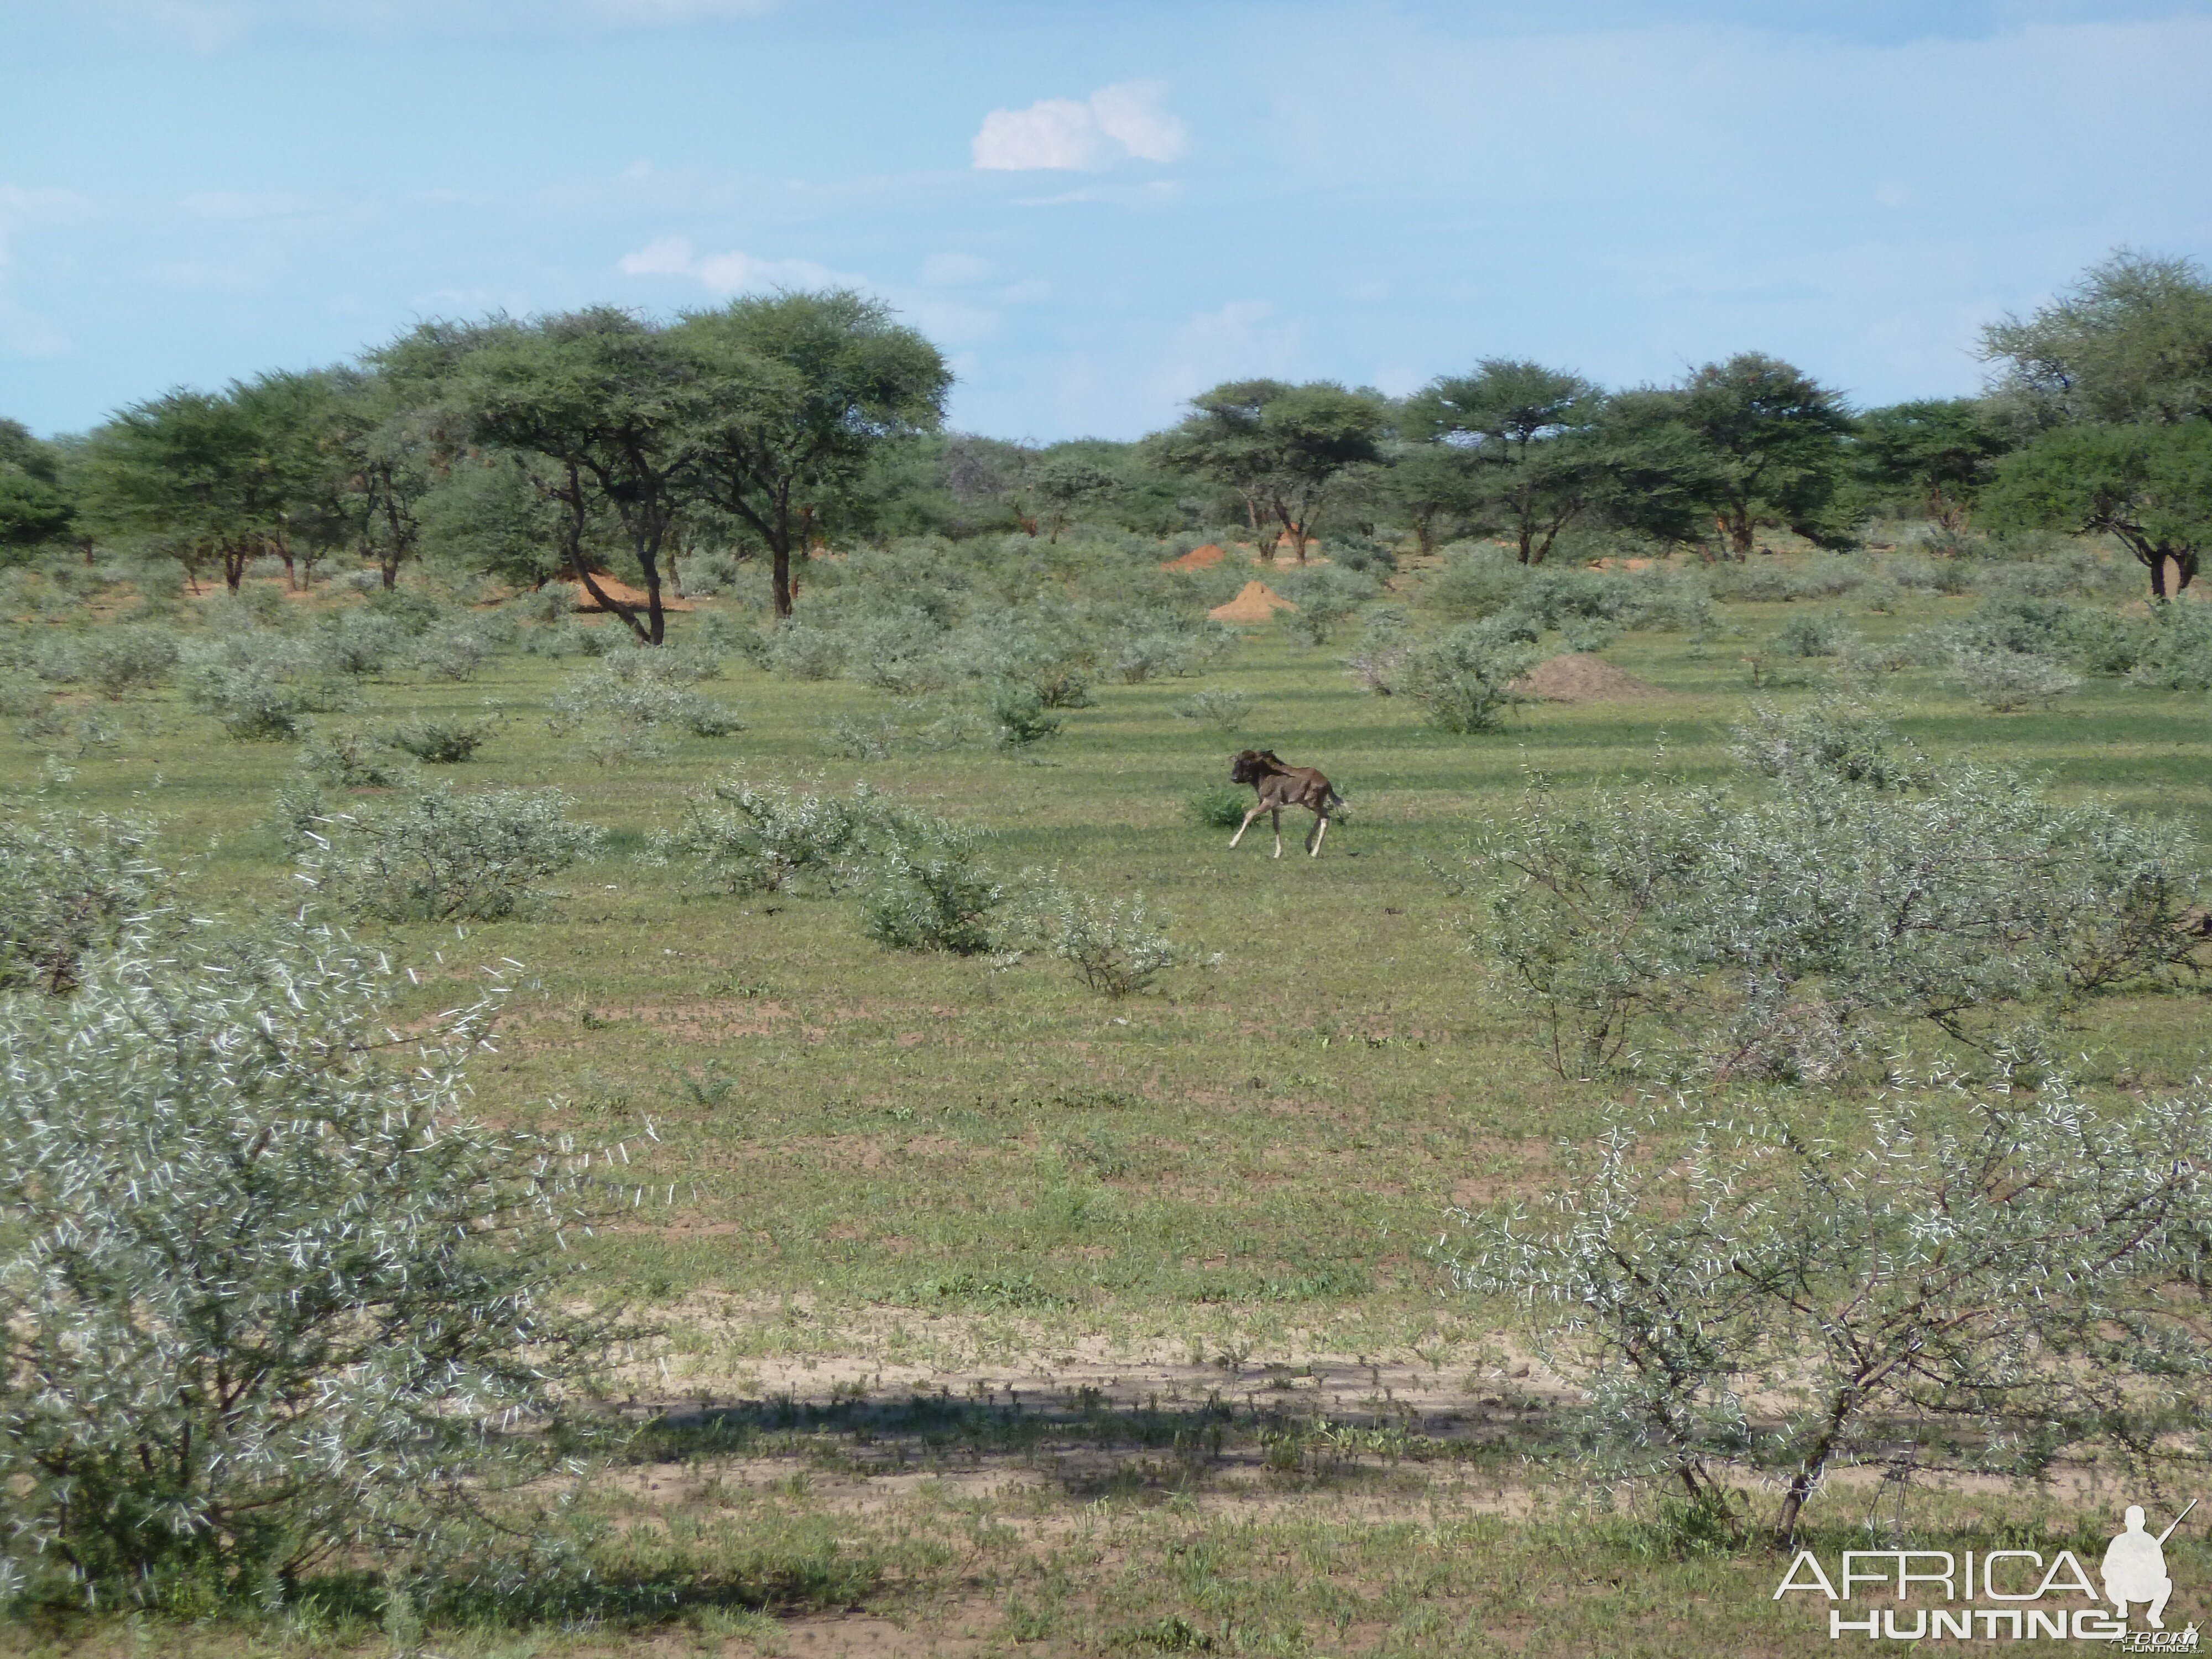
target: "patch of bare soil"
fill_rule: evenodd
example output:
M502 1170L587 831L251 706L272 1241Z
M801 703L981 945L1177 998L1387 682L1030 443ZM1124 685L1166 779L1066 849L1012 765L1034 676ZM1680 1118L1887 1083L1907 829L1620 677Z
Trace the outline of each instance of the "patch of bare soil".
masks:
M1673 694L1636 678L1593 655L1570 653L1551 658L1511 684L1512 690L1539 700L1571 703L1644 701L1668 697Z
M1214 619L1229 623L1266 623L1279 611L1296 611L1298 607L1275 592L1261 580L1248 581L1234 599L1210 610L1209 616Z
M1206 544L1195 548L1175 559L1164 562L1162 568L1172 570L1194 570L1209 568L1224 561L1228 556L1224 549L1215 544Z
M593 572L593 579L601 591L611 598L625 605L641 609L649 605L649 596L645 590L633 586L605 574ZM590 592L580 583L573 585L575 597L573 609L581 612L598 612L603 609ZM687 611L695 608L691 602L664 592L661 609L665 611Z

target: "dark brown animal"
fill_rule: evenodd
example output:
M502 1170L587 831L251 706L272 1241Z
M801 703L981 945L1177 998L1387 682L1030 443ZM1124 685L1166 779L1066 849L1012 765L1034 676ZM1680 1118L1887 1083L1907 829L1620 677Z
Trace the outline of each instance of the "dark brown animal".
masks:
M1258 799L1229 844L1233 849L1252 822L1263 812L1271 813L1274 833L1274 858L1281 857L1280 812L1285 807L1302 807L1316 814L1316 823L1306 845L1310 856L1316 856L1328 825L1332 810L1343 803L1326 777L1317 769L1289 767L1271 750L1243 750L1233 758L1230 781L1253 786Z

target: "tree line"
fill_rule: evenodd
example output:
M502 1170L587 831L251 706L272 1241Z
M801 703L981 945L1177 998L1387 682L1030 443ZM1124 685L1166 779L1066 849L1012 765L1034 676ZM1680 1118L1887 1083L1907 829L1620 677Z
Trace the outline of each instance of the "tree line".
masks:
M544 319L423 323L347 365L264 374L214 392L182 388L131 406L91 433L50 443L0 421L0 557L12 562L112 544L238 584L255 558L276 557L297 584L334 559L374 568L388 587L411 561L524 586L573 579L649 643L664 638L664 598L688 553L709 547L762 562L775 615L792 616L799 568L811 547L910 536L1019 532L1055 538L1079 520L1155 534L1222 526L1302 562L1316 536L1394 536L1427 551L1459 537L1492 536L1534 566L1592 529L1740 560L1773 527L1840 550L1871 515L1927 516L1950 528L2041 528L2117 538L2145 568L2159 599L2189 585L2212 529L2212 283L2192 261L2118 252L2047 307L1984 329L1985 395L1861 410L1797 367L1756 352L1697 368L1674 385L1609 390L1558 367L1495 357L1398 398L1328 381L1232 380L1194 398L1176 425L1132 444L1087 439L1041 447L944 430L951 373L939 349L879 302L848 291L777 293L659 323L604 306Z

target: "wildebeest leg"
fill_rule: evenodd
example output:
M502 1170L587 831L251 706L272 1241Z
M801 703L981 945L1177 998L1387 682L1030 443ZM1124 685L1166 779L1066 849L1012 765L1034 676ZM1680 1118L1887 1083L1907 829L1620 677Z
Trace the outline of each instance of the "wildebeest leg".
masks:
M1273 856L1278 860L1282 856L1280 830L1280 807L1271 808L1274 837L1274 848Z
M1326 813L1316 814L1316 823L1310 838L1308 848L1310 856L1316 856L1328 825L1329 820Z
M1263 803L1255 803L1255 806L1247 815L1229 844L1232 849L1237 846L1245 830L1256 817L1266 809Z

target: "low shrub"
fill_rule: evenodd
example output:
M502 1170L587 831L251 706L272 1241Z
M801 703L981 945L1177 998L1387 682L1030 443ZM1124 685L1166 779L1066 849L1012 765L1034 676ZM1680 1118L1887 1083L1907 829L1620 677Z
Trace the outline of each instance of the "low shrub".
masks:
M471 678L491 653L492 642L484 632L473 625L442 625L426 631L415 643L410 654L413 665L425 675L455 682L465 682Z
M1186 813L1200 827L1233 830L1242 823L1255 797L1249 791L1233 785L1223 784L1208 787L1186 799Z
M187 701L219 719L228 734L243 740L289 740L303 734L307 714L342 709L354 701L354 690L344 680L331 678L312 642L264 629L234 631L207 646L194 647L185 655L182 678Z
M1245 692L1231 689L1202 690L1170 704L1169 712L1177 718L1208 725L1225 732L1234 732L1244 724L1250 713L1250 699Z
M1431 724L1449 732L1471 734L1498 729L1508 709L1522 698L1510 687L1539 662L1541 654L1495 617L1492 621L1461 625L1431 643L1408 650L1395 690L1422 705Z
M793 622L783 624L771 638L767 653L766 667L777 676L800 680L823 680L835 678L845 668L847 647L840 635L808 623Z
M74 672L71 678L111 699L157 688L167 682L179 659L179 647L174 636L166 629L143 625L125 624L94 628L74 642Z
M671 727L703 737L723 737L745 730L745 724L732 709L690 689L685 660L668 658L658 651L638 651L611 657L572 678L554 696L550 723L557 732L583 732L602 763L623 758L651 758L668 752L659 733Z
M1000 748L1020 749L1060 733L1062 720L1048 710L1036 690L1018 682L1000 681L988 688L985 706Z
M394 746L362 732L343 732L316 736L303 745L298 763L302 773L335 787L385 789L412 787L417 780L417 769L394 751Z
M147 855L151 830L142 823L79 811L0 809L0 991L37 989L58 996L76 988L88 955L115 946L129 929L146 927L154 913L170 903L171 878Z
M1873 707L1863 702L1836 697L1787 717L1768 704L1753 704L1752 722L1733 729L1735 758L1749 770L1770 777L1802 785L1821 774L1879 790L1923 789L1933 785L1935 765L1923 752L1896 732Z
M1835 657L1856 638L1856 632L1843 617L1832 612L1802 612L1790 617L1775 636L1774 649L1779 654L1800 658Z
M390 662L405 653L410 636L405 626L391 614L357 605L325 616L319 626L319 644L323 657L334 672L361 678L380 674Z
M1640 1106L1570 1155L1565 1180L1535 1209L1458 1214L1444 1254L1462 1290L1516 1302L1534 1317L1536 1352L1589 1403L1576 1439L1583 1476L1613 1498L1625 1485L1690 1498L1723 1542L1741 1544L1753 1504L1768 1502L1771 1540L1789 1546L1830 1472L1849 1466L1928 1467L2041 1484L2062 1460L2148 1480L2173 1460L2201 1469L2207 1448L2193 1430L2212 1402L2212 1365L2192 1316L2212 1200L2199 1168L2212 1103L2201 1082L2176 1096L2095 1105L2035 1066L2002 1065L1980 1088L1953 1077L1899 1080L1847 1130L1755 1109Z
M2212 689L2212 607L2200 602L2175 601L2155 606L2141 634L2136 659L2127 672L2136 683L2160 690L2199 691Z
M500 724L495 717L471 721L424 718L402 725L390 732L390 744L417 759L433 764L456 764L468 763Z
M854 865L869 845L916 836L918 821L862 783L846 797L802 794L785 784L757 782L734 775L692 794L679 827L654 836L652 854L661 862L684 862L696 866L714 884L732 894L788 890L830 892L842 890L855 881Z
M974 834L933 823L920 836L886 838L871 858L868 884L861 895L862 928L866 936L891 948L975 955L994 948L994 923L1008 890L976 855L978 842Z
M1141 893L1106 900L1065 887L1055 875L1035 881L1019 911L1014 935L1024 951L1034 950L1072 966L1091 989L1112 997L1127 996L1149 988L1164 970L1199 961L1194 951L1176 944L1168 933L1166 920L1148 908Z
M326 895L354 915L386 921L493 920L530 908L547 896L543 880L596 854L603 838L600 830L568 819L571 799L559 790L497 790L463 794L446 784L418 793L387 811L333 814L301 859L310 878Z
M1995 712L2012 712L2049 701L2078 689L2082 679L2056 658L2033 653L1978 649L1963 646L1954 652L1947 682L1961 689L1983 707Z
M265 937L151 949L133 941L88 960L75 997L0 1001L9 1086L0 1093L0 1315L10 1380L0 1418L0 1592L104 1610L138 1604L192 1613L273 1606L298 1574L395 1561L465 1579L499 1538L553 1537L548 1480L607 1436L605 1419L577 1412L618 1332L581 1297L566 1237L608 1208L562 1149L469 1119L464 1066L485 1031L494 1000L477 1000L419 1038L395 1038L399 972L379 954L295 924Z
M2034 782L1962 767L1897 788L1888 763L1852 765L1854 744L1797 741L1786 729L1746 743L1780 786L1768 799L1655 787L1576 805L1540 787L1476 848L1464 886L1482 899L1466 934L1537 1030L1547 1064L1566 1077L1640 1062L1668 1070L1818 1083L1921 1023L1965 1043L1988 1046L2002 1018L2055 1017L2100 992L2189 973L2195 944L2184 929L2195 879L2189 838L2178 826L2136 822L2099 805L2057 805Z

